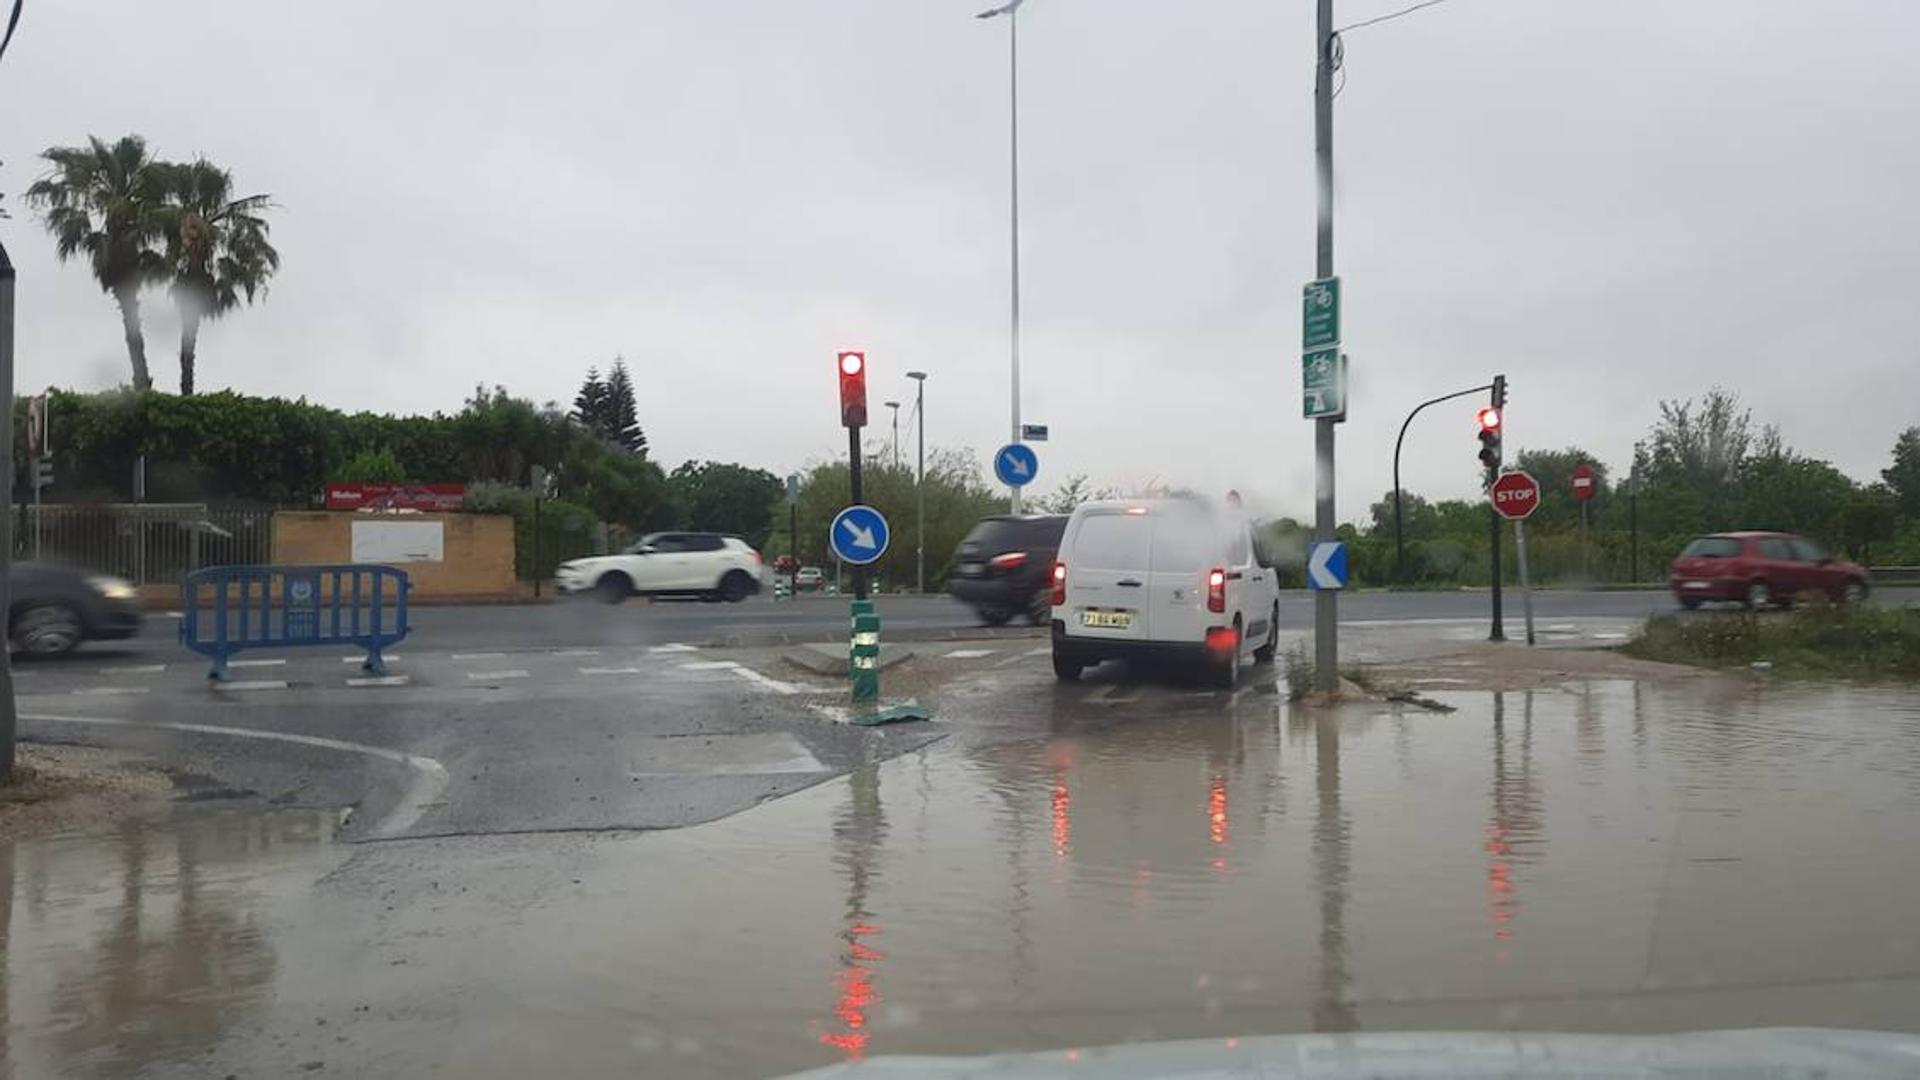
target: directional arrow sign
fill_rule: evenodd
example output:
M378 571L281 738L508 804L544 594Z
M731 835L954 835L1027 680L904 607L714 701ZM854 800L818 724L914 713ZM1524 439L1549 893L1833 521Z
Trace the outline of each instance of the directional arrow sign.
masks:
M1314 590L1337 590L1346 587L1349 577L1347 546L1339 540L1313 543L1307 565L1307 577L1310 588Z
M829 542L834 554L842 561L852 565L866 565L876 561L886 552L890 539L890 528L880 512L869 506L857 504L844 509L834 518L830 528Z
M1008 486L1017 488L1025 486L1033 480L1039 470L1037 456L1032 448L1020 443L1013 443L1003 446L994 456L994 466L996 475L1000 481Z

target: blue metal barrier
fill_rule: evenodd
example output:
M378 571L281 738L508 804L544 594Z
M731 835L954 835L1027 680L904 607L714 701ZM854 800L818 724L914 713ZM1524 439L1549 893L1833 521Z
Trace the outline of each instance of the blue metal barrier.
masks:
M208 567L188 574L182 582L183 604L180 639L183 646L213 659L208 678L224 679L230 656L247 649L337 645L365 648L368 654L362 668L377 674L386 673L381 651L401 641L409 631L407 597L409 582L405 571L380 565L276 566L244 565Z

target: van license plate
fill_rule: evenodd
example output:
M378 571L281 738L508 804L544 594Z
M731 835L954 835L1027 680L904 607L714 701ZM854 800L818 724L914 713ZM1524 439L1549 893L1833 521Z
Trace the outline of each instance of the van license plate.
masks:
M1133 613L1128 611L1082 611L1082 622L1084 626L1123 629L1130 628Z

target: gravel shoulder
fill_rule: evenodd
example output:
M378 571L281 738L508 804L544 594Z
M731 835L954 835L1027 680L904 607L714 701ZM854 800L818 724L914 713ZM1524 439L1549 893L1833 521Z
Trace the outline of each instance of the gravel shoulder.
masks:
M1696 667L1637 659L1611 649L1532 648L1511 644L1480 643L1432 656L1381 664L1373 669L1380 682L1424 690L1518 690L1551 687L1567 683L1605 679L1621 679L1662 682L1726 677L1725 673Z
M18 747L15 775L0 787L0 844L67 831L91 829L132 817L160 816L168 812L176 790L172 779L154 764L121 751L76 745L23 743Z

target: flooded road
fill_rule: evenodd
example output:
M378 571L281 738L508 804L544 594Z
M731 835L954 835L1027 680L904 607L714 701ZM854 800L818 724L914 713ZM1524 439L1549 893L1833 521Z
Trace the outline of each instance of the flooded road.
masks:
M1906 691L1787 687L1707 680L1665 687L1608 682L1557 690L1441 693L1452 715L1358 705L1322 714L1292 711L1268 694L1071 708L1024 684L986 695L946 722L954 737L714 824L652 834L542 834L345 845L323 815L198 814L117 835L32 841L7 850L6 1063L11 1076L396 1075L765 1075L869 1055L1067 1047L1137 1040L1409 1028L1647 1031L1781 1024L1920 1029L1920 697Z

